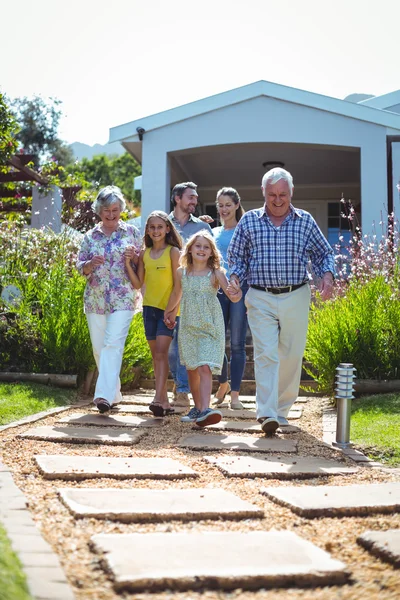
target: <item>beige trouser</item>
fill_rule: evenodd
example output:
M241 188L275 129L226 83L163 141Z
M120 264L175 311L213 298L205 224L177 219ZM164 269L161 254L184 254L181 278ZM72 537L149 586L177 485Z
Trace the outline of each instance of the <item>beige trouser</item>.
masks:
M292 292L276 295L260 290L250 288L246 295L245 302L248 312L248 320L253 339L256 388L257 418L264 417L287 417L291 407L298 395L302 365L302 360L306 342L308 322L308 316L311 294L309 285L305 285Z

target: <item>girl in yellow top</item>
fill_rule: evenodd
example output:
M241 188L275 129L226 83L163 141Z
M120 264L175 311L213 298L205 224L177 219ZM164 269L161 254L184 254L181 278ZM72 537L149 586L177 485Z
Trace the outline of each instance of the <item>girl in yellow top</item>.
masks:
M164 324L164 311L167 305L175 283L176 279L182 241L173 223L169 221L167 214L161 211L153 211L146 220L144 241L145 249L141 252L136 273L132 267L133 250L129 249L125 252L125 264L129 278L135 288L140 289L145 283L145 292L143 300L143 318L146 337L152 354L156 385L155 396L149 408L157 418L174 412L169 403L167 392L167 379L169 370L168 361L168 352L174 331Z

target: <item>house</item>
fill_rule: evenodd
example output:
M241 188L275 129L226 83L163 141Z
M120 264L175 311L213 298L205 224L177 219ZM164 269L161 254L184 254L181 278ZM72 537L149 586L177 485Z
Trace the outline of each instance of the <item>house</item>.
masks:
M326 236L334 243L343 224L340 199L351 200L364 231L371 231L390 212L400 212L397 184L400 179L400 91L354 103L264 81L254 83L112 128L110 132L110 142L119 142L142 164L142 216L144 220L153 209L170 211L170 191L175 184L182 181L194 181L199 187L200 212L216 216L215 199L217 190L224 186L234 186L240 193L245 210L259 207L262 202L260 186L262 176L271 166L282 165L293 174L295 187L294 204L312 213Z

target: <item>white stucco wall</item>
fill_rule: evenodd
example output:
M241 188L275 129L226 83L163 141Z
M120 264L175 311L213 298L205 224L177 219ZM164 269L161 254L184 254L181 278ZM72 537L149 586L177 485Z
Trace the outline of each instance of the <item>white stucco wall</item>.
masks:
M142 214L144 218L155 208L168 210L169 206L167 153L195 147L235 143L272 142L318 144L357 147L361 148L361 175L362 219L364 231L369 230L381 217L381 209L386 204L387 192L386 151L386 127L373 124L312 108L265 97L259 97L250 100L151 131L145 134L143 142L143 173Z

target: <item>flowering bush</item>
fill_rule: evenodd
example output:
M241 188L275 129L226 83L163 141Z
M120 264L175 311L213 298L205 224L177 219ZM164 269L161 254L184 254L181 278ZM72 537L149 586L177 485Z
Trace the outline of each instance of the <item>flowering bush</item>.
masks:
M0 222L0 246L2 250L0 262L0 370L84 374L87 370L95 367L87 324L83 309L83 293L86 280L74 269L79 242L76 237L71 237L67 228L59 235L49 230L25 229L23 216L15 222ZM145 343L141 315L137 315L129 333L124 356L123 371L123 383L129 383L131 366L142 365L145 371L151 370L151 359L148 347ZM7 298L9 290L13 290L14 298Z
M349 245L336 253L337 276L332 300L324 303L318 299L318 293L311 308L305 358L312 366L307 369L318 383L320 392L333 393L335 381L335 370L340 362L351 362L357 370L357 377L361 379L395 379L400 377L400 281L398 264L399 238L393 227L394 218L390 216L387 236L383 234L361 235L360 229L356 227L354 236Z

